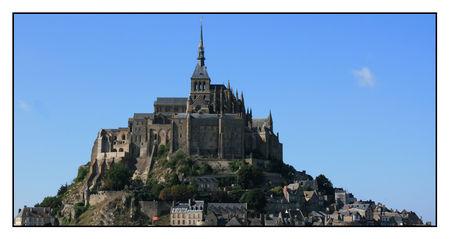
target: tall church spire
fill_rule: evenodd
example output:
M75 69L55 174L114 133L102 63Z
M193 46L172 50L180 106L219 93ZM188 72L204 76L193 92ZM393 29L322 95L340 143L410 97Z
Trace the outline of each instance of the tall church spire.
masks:
M201 20L200 29L200 40L198 48L198 58L197 58L199 66L204 66L205 56L204 57L204 52L203 35L202 22Z
M191 78L192 79L194 78L199 79L209 79L209 77L206 69L205 60L205 55L203 39L203 28L202 23L201 21L200 28L200 39L198 47L198 52L197 63L193 74Z

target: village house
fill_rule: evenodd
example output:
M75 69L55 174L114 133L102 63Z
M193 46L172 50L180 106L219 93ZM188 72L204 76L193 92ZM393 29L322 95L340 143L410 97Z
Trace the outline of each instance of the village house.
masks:
M202 176L194 177L193 180L197 185L198 190L200 191L204 191L208 192L217 191L219 190L219 185L218 181L216 177L211 175L206 175L208 176Z
M354 203L352 202L356 201L356 198L353 197L353 194L349 193L345 190L341 188L335 188L335 200L336 204L342 205ZM338 206L338 209L340 209L340 206Z
M205 210L204 205L204 201L198 201L196 200L192 201L189 199L188 203L180 203L176 205L171 208L170 217L170 226L200 226L204 224L204 216Z
M212 225L215 221L217 226L224 226L230 222L234 218L241 223L245 222L247 219L247 203L207 203L207 213L208 225ZM229 223L232 224L233 222Z
M16 226L54 226L58 224L57 221L55 217L51 215L51 208L47 207L26 207L26 205L23 209L19 209L18 215L15 217L14 224Z

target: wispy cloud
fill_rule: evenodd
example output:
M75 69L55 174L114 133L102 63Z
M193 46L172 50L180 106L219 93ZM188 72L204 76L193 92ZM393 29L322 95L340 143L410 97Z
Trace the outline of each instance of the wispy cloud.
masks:
M367 67L361 67L363 68L353 70L353 74L356 79L357 79L358 83L361 87L368 87L370 88L375 86L376 82L375 76L374 75L371 70Z
M18 104L19 109L20 109L24 111L28 112L32 110L32 105L28 102L24 100L19 100L17 106Z

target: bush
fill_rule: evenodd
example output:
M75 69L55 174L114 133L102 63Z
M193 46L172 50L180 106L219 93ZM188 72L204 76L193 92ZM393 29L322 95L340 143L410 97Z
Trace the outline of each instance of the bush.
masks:
M176 173L173 172L168 174L165 177L165 181L167 185L167 186L171 186L180 184L180 181Z
M201 163L199 166L198 170L197 171L197 175L202 176L200 175L205 175L213 173L213 170L211 166L205 163Z
M272 172L280 173L284 179L288 182L289 182L293 181L297 172L295 168L292 166L288 164L286 164L281 161L271 161L270 165L268 169Z
M283 196L283 188L280 186L276 186L278 187L275 187L271 189L270 190L271 193L275 196Z
M316 180L318 191L319 192L323 195L334 195L334 189L333 185L329 179L325 176L323 174L319 174L321 175L317 176L315 180Z
M247 203L249 209L252 209L258 212L263 212L266 204L266 199L263 191L259 189L253 189L243 194L239 201L242 203Z
M229 164L229 165L232 172L235 172L241 168L239 167L241 167L247 164L244 161L240 160L235 160L233 161Z
M158 198L161 190L165 187L164 186L160 184L155 180L153 179L149 179L148 181L147 179L146 188L147 186L150 190L150 194L152 198Z
M188 185L176 185L162 189L160 193L159 198L164 201L185 201L191 198L195 195L196 191L195 190L192 186Z
M228 192L228 196L230 201L233 202L237 202L241 199L242 195L246 192L244 190L238 189L236 190L232 190Z
M168 147L167 149L166 145L160 145L158 149L158 157L160 157L166 155L167 151L168 153Z
M89 166L88 166L89 164L85 165L83 165L78 168L78 171L77 176L74 180L74 182L80 182L84 180L87 175L89 171Z
M246 189L251 188L253 188L262 184L264 179L261 171L252 166L247 165L243 165L237 172L237 182L241 187Z
M62 202L60 198L56 196L47 196L49 197L45 197L42 202L35 205L35 207L50 207L52 210L52 214L54 215L58 212L59 212L62 206Z
M66 192L67 192L68 188L67 182L65 185L60 185L62 186L58 189L57 196L60 197Z
M123 190L125 186L130 184L132 173L123 163L117 163L111 165L110 169L107 170L105 175L103 187L104 190L117 190L115 191Z
M85 206L83 202L79 202L74 205L75 219L80 218L78 217L88 209L89 205L87 205Z

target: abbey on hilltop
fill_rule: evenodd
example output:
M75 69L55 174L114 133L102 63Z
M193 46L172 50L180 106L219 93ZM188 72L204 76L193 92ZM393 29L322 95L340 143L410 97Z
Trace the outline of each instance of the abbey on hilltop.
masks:
M133 117L128 120L128 127L115 129L103 129L99 132L92 151L90 175L87 185L91 188L95 185L98 178L113 162L125 161L135 169L134 177L140 177L144 182L151 170L153 157L163 144L171 153L181 149L187 155L211 161L229 161L239 159L245 159L267 165L271 160L282 161L282 145L279 141L279 135L274 133L272 116L270 112L267 118L257 119L253 118L252 111L245 106L243 93L234 92L229 82L227 86L220 84L212 84L205 63L205 55L202 26L201 26L197 62L190 80L190 92L188 97L158 97L154 103L154 113L135 113Z

